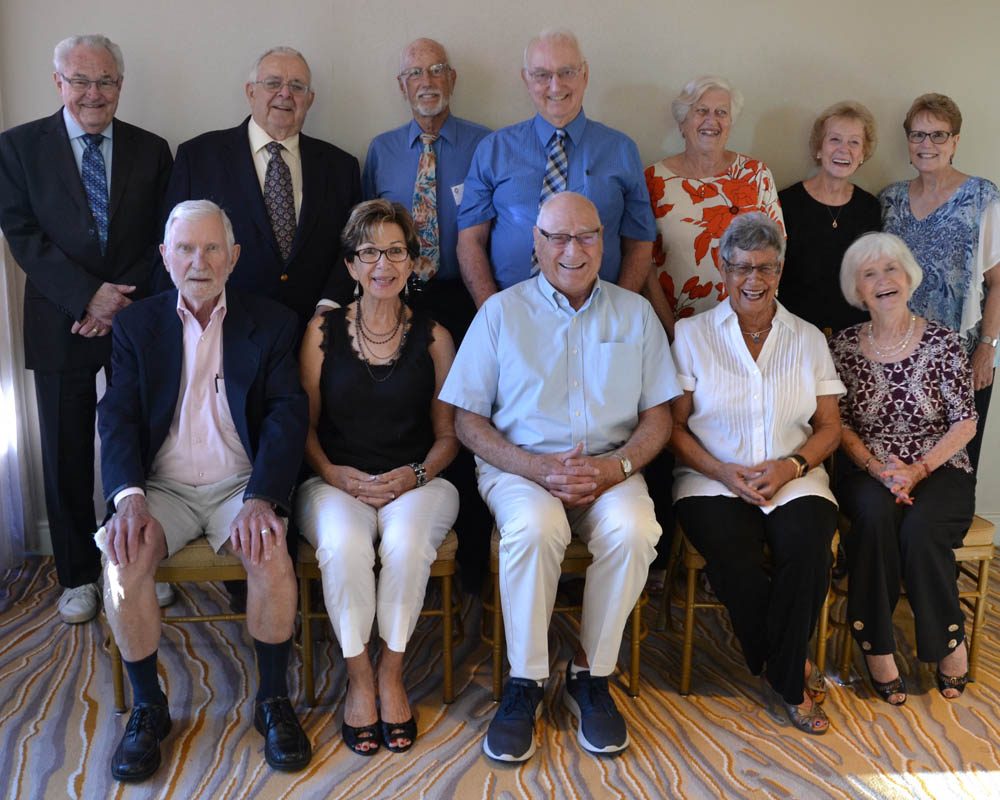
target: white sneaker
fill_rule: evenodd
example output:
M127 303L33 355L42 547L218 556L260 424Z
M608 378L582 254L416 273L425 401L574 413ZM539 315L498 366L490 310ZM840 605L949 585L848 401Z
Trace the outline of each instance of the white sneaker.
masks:
M100 604L100 591L97 583L89 583L77 587L64 589L58 604L59 613L63 621L69 624L75 624L84 623L92 619L97 615Z
M159 607L163 608L172 605L176 599L175 593L171 584L166 582L158 582L154 584L156 597Z

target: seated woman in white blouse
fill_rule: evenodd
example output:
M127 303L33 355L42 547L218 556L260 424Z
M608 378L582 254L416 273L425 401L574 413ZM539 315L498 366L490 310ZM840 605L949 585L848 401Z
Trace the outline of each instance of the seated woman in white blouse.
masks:
M706 560L709 581L728 610L750 671L763 676L766 690L781 697L792 725L809 734L824 734L830 723L819 704L825 697L823 678L807 656L808 643L827 591L831 561L830 544L837 524L837 509L822 462L837 446L841 434L837 400L844 392L821 331L785 310L776 299L786 241L779 226L761 212L740 215L726 230L719 247L728 297L715 308L677 323L673 353L683 393L673 404L674 426L670 446L677 457L674 487L675 511L684 532ZM773 564L769 569L763 550L767 543Z

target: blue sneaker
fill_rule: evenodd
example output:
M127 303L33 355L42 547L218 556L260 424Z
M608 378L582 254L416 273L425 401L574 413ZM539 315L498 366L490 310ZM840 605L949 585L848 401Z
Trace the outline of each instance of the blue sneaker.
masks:
M614 753L626 749L630 742L624 719L618 710L609 692L607 677L592 677L587 669L572 675L568 665L563 696L565 705L578 720L577 739L583 748L594 753Z
M483 748L486 755L495 760L513 762L525 761L531 757L535 751L534 728L535 722L541 711L541 701L544 691L534 680L512 677L505 685L501 705L490 724L483 742Z

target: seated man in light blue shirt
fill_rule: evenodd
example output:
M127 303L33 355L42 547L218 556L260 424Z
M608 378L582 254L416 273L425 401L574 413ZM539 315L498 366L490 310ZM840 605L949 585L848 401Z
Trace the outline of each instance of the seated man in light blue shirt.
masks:
M442 45L432 39L420 38L409 44L400 54L399 88L412 109L412 118L407 124L375 136L369 147L362 176L363 199L383 197L412 209L415 221L421 229L422 260L411 277L410 305L425 309L434 320L447 327L458 344L477 310L462 282L456 253L458 208L462 200L464 180L477 145L490 132L488 128L459 118L450 113L450 102L457 76ZM421 214L419 181L423 176L422 159L430 161L430 180L433 184L429 199L434 205L434 215Z
M565 30L548 30L531 40L526 49L522 76L538 112L534 118L497 131L480 142L466 178L459 216L458 253L463 279L478 307L492 294L534 275L530 229L543 199L566 189L586 195L596 206L602 222L604 254L599 277L638 292L648 276L656 231L638 150L634 142L622 133L588 119L581 108L589 71L575 36Z
M625 623L642 590L661 530L640 471L658 452L669 437L671 422L668 401L680 393L666 336L649 303L641 296L599 279L603 229L595 206L582 195L566 192L545 201L533 235L541 274L489 298L474 318L439 397L457 408L456 426L460 440L476 453L480 492L493 513L501 536L499 580L511 676L504 689L504 700L484 739L484 752L496 760L523 761L534 753L534 723L549 670L547 632L565 550L573 533L586 542L594 560L586 575L579 645L567 670L565 702L578 720L577 741L592 753L618 752L629 745L625 724L609 693L607 677L615 668Z

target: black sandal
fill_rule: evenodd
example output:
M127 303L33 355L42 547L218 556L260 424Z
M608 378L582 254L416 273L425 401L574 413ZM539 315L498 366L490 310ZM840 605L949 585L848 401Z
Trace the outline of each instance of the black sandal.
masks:
M407 721L400 723L392 723L380 720L381 731L383 740L387 748L391 751L397 753L405 752L411 748L415 741L417 736L417 727L414 716L411 716ZM392 742L398 739L408 739L409 743L403 746L394 746Z
M872 686L879 695L888 703L893 706L902 706L906 701L906 687L903 678L899 675L894 679L888 682L879 682L874 679L867 661L867 657L862 657ZM904 696L902 701L896 702L892 702L888 699L895 694L901 694Z
M381 743L379 737L379 721L370 725L354 727L346 723L342 723L342 735L345 742L352 751L359 755L367 757L374 756L378 752ZM365 749L359 749L362 744L374 743L375 746Z
M936 670L936 674L937 688L944 698L948 700L954 700L963 693L969 681L969 671L959 676L948 676L941 672L940 665ZM944 694L945 689L952 689L957 690L958 695L954 697L950 697Z

